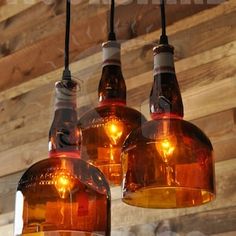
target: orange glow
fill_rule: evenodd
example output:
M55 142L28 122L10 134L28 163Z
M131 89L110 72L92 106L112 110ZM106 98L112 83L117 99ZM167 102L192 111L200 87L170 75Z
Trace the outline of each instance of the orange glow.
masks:
M166 138L167 139L165 139L160 142L156 143L156 147L158 151L162 157L164 161L164 162L168 162L169 157L172 155L176 147L175 147L174 143L170 141L170 140Z
M110 119L106 124L104 128L106 133L113 145L116 145L121 137L123 133L124 129L123 124L122 122L116 119Z
M55 186L61 198L65 199L69 193L70 193L73 188L75 184L75 182L72 172L71 174L71 170L70 166L66 165L66 161L62 161L61 165L61 169L57 170L54 175L53 180Z
M55 173L53 180L54 184L61 198L65 199L67 196L71 191L74 186L74 180L71 175L71 174L66 171L67 170L62 170Z
M55 175L53 179L54 184L61 198L65 199L67 196L71 191L74 186L74 180L70 173L64 170L60 170L62 171L58 171L58 173L55 173Z

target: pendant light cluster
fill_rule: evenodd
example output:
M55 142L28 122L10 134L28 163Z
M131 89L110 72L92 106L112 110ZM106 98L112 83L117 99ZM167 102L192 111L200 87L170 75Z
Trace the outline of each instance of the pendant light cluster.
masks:
M121 68L120 51L120 45L116 40L114 29L114 19L115 1L111 1L110 31L108 35L108 41L103 44L103 67L98 89L98 106L84 114L80 119L77 118L76 91L77 83L71 79L71 73L69 67L70 5L70 0L66 0L67 14L65 44L65 68L63 72L62 80L56 83L56 101L54 117L49 134L49 158L36 163L25 172L19 182L16 197L15 220L15 236L35 233L64 234L85 234L110 236L111 227L110 210L111 202L109 185L114 186L122 184L122 200L129 205L150 208L175 208L197 206L211 201L215 195L213 149L209 140L201 130L192 124L183 120L183 105L181 95L175 73L173 54L175 49L168 44L165 21L165 7L164 0L161 3L162 34L160 38L160 44L154 48L154 79L150 97L150 112L152 120L147 122L141 113L126 106L126 87Z

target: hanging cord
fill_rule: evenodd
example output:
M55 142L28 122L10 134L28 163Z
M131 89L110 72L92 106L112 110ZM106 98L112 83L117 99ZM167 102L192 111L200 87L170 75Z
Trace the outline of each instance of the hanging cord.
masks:
M166 23L165 8L165 0L161 0L161 6L160 4L161 14L161 18L162 30L162 34L160 38L160 44L168 44L168 38L166 34Z
M108 40L114 40L112 41L116 40L116 36L114 30L114 23L115 7L115 0L111 0L111 4L110 15L110 30L108 36Z
M70 36L70 27L71 9L71 0L66 0L66 24L65 41L64 59L64 66L63 79L66 80L71 80L71 73L69 67L69 54Z

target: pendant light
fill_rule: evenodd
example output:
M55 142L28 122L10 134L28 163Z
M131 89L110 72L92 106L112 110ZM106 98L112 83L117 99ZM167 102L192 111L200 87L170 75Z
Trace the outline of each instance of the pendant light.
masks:
M15 215L15 226L14 235L99 235L110 236L110 190L107 182L101 171L92 165L80 159L79 145L80 141L80 133L77 127L76 98L76 91L77 83L71 79L71 74L69 68L69 48L70 14L70 0L66 0L67 12L66 30L65 45L65 67L61 81L59 81L55 84L56 94L56 98L54 118L49 133L49 158L36 163L29 168L22 176L18 184L16 196Z
M102 47L103 51L103 66L102 73L98 88L98 106L84 114L78 122L79 127L82 129L82 136L83 136L81 148L82 158L98 167L104 174L109 182L112 186L120 185L122 177L121 162L120 154L123 143L128 134L134 129L140 127L145 120L144 116L139 112L126 106L126 87L121 68L120 53L120 45L116 40L116 36L114 30L114 19L115 1L111 0L110 30L107 42L103 43Z
M206 135L198 128L189 122L183 120L183 107L181 95L175 73L173 53L174 48L168 44L168 40L165 29L165 4L163 0L161 3L162 34L160 38L160 44L153 49L154 53L154 80L150 96L150 112L152 120L146 123L141 127L132 132L125 142L123 148L122 154L123 174L122 199L126 204L148 208L176 208L196 206L209 202L215 197L214 167L213 149L210 141Z

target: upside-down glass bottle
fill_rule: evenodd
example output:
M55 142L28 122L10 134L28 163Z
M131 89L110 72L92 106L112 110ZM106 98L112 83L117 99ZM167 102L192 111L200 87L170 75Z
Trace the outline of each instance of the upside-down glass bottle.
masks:
M76 97L77 91L77 83L71 79L68 62L68 48L67 46L65 68L62 80L56 83L56 98L54 118L49 133L49 158L36 163L29 168L22 176L18 184L16 196L14 234L16 236L96 236L94 235L110 236L110 191L108 183L101 171L97 168L81 159L79 147L80 141L80 131L77 127ZM67 11L70 6L69 0L67 2ZM67 39L70 36L68 31Z
M165 31L160 40L160 45L154 48L154 80L150 96L150 112L152 120L146 123L140 128L132 132L125 142L122 154L123 172L123 201L128 204L142 207L153 208L177 208L195 206L209 202L215 197L214 166L213 149L210 141L206 135L198 128L189 122L183 120L183 107L181 95L175 73L173 53L174 48L168 44L168 40Z
M98 167L104 174L109 181L109 184L113 186L120 185L122 177L121 162L120 154L123 143L128 134L134 129L140 127L142 123L146 121L144 116L138 111L126 106L126 88L125 81L122 74L120 56L120 45L116 40L113 30L109 35L109 41L102 44L103 52L103 65L102 74L98 89L98 99L99 103L97 107L87 112L79 119L78 124L82 131L82 136L83 136L81 148L82 158Z

